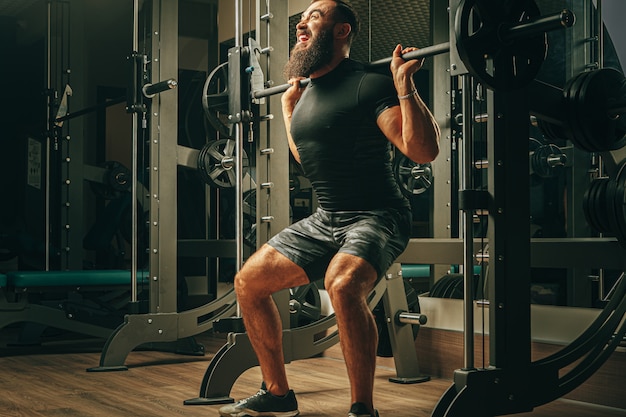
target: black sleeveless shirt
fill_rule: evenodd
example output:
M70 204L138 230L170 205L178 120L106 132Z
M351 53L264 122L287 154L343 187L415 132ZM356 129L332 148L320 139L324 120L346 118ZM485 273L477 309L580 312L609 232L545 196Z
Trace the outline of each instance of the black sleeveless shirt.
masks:
M312 79L294 109L291 122L291 134L298 150L304 174L311 182L318 199L320 207L328 211L354 211L387 208L409 208L409 202L402 194L394 178L391 161L392 145L376 125L377 116L387 108L398 104L397 94L391 77L366 71L363 65L347 58L337 68L321 77Z

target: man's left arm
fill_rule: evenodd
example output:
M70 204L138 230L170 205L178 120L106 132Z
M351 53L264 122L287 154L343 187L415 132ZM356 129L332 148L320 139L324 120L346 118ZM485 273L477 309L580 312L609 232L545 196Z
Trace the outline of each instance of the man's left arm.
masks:
M394 82L399 98L400 105L391 107L383 111L377 118L377 124L386 137L407 157L417 163L425 163L433 161L439 153L439 147L440 129L433 115L420 96L414 84L412 75L421 68L423 60L417 60L405 61L401 55L416 48L407 48L403 51L399 44L394 51L391 66Z

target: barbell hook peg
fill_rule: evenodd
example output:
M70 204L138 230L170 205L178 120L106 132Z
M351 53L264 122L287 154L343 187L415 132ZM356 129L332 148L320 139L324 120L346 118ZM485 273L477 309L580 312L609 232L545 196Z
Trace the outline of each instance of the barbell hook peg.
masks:
M177 87L177 81L174 79L170 79L153 84L149 83L143 86L142 92L146 98L153 98L156 94L173 89Z

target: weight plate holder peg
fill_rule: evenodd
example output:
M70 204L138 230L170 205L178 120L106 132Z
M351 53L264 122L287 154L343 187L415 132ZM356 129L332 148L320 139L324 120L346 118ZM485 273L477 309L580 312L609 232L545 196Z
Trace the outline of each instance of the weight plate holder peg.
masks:
M210 124L219 132L221 137L229 138L233 138L234 125L228 121L229 111L229 85L228 62L219 65L210 73L205 82L202 94L202 104L204 112Z
M209 185L221 188L231 188L236 186L236 177L234 168L237 160L235 153L236 141L231 139L220 139L208 143L200 150L197 160L197 170L202 180ZM247 153L242 148L242 175L246 175L249 164Z
M420 164L414 162L402 154L396 154L394 161L394 176L403 194L408 198L416 196L425 192L431 187L433 180L433 171L430 163Z
M529 141L529 160L531 173L540 178L553 178L559 175L567 161L567 156L563 153L559 147L553 144L544 144L532 137Z
M456 46L461 60L473 76L483 84L491 89L506 91L522 88L536 77L546 57L547 49L547 36L545 32L516 38L506 37L506 29L540 16L540 11L534 1L513 1L493 3L476 0L462 0L455 17Z

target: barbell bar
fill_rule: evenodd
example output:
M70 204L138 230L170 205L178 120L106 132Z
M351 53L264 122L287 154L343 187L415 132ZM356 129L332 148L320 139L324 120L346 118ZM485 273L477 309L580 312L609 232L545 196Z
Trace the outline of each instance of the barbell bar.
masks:
M446 42L444 43L438 44L418 49L402 55L403 60L410 60L424 58L449 52L450 48L450 42ZM253 91L251 95L253 99L257 99L285 92L292 85L287 83L257 91ZM392 57L388 57L376 61L370 62L367 66L372 67L387 65L391 63ZM300 88L306 87L310 83L310 79L307 78L300 81Z
M519 24L499 27L497 35L501 42L505 43L534 34L573 26L575 19L574 14L569 10L566 9L554 14L538 17ZM415 50L402 55L402 58L406 60L420 59L450 52L450 42L444 42ZM252 99L258 99L285 92L292 85L288 83L252 92L251 95ZM377 67L391 64L392 56L368 63L368 67ZM300 87L305 87L311 80L307 78L300 81Z

